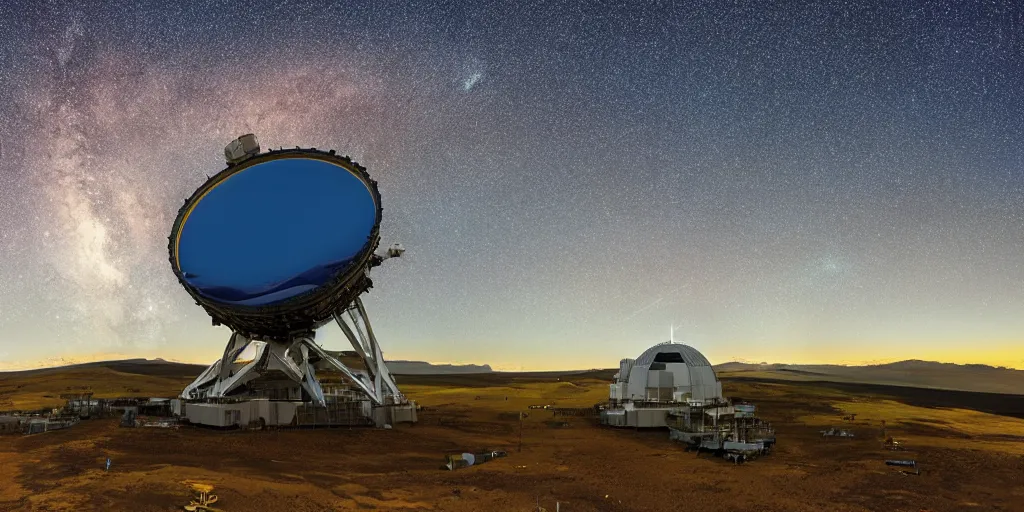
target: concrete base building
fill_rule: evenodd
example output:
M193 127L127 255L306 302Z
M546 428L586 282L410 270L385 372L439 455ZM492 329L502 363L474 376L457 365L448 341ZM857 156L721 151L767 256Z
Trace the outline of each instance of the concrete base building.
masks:
M179 416L190 423L220 428L312 427L351 426L381 426L399 423L413 423L417 420L416 409L405 404L374 406L370 401L355 401L331 403L321 407L308 402L261 399L253 399L216 403L182 402Z

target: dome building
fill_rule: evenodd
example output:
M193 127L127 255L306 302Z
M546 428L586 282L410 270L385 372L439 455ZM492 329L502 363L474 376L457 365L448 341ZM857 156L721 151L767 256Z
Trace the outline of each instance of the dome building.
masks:
M601 424L616 427L651 428L668 427L670 439L684 443L691 448L718 453L737 463L769 452L776 443L775 432L770 423L755 416L756 406L745 402L735 404L723 395L722 384L708 359L693 347L675 341L670 336L670 341L651 346L635 359L623 359L610 387L609 401L600 412Z
M675 402L682 403L704 403L723 400L722 387L709 361L698 351L689 345L672 342L665 342L646 349L637 359L622 359L615 383L611 384L610 397L613 401Z
M681 407L694 406L710 406L728 403L723 396L722 386L709 360L693 347L672 341L651 346L635 359L623 359L610 387L610 402L601 415L603 423L614 426L635 427L666 427L669 413Z

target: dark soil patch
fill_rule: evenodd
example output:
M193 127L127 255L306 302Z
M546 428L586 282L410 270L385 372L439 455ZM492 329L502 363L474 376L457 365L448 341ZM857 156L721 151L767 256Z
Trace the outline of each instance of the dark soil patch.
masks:
M845 383L826 381L792 381L751 377L727 377L723 381L770 383L784 384L796 388L803 386L812 386L832 389L851 394L872 395L879 396L913 406L932 408L955 408L973 410L993 414L1019 418L1024 418L1024 395L972 392L871 384Z

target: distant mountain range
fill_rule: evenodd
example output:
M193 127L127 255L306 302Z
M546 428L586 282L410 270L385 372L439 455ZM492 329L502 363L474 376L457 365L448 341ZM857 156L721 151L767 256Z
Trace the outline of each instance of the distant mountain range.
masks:
M964 365L917 360L908 360L885 364L856 366L834 365L806 365L729 362L714 366L722 378L773 378L786 380L825 381L876 384L997 393L1024 394L1024 370L1018 370L979 364L968 364Z
M494 373L490 365L481 365L467 364L463 365L441 364L436 364L419 361L412 361L399 360L395 361L386 361L388 368L392 373L400 375L427 375L450 374L469 374Z
M103 367L130 373L169 375L167 374L197 375L207 367L202 365L168 361L159 358L155 359L134 358L120 360L79 362L67 359L50 360L34 369L14 369L0 372L7 373L30 374L58 368L72 369L77 368ZM392 373L400 375L429 375L494 373L489 365L473 365L433 364L428 362L399 360L385 362ZM347 356L355 356L355 353L343 352Z
M714 366L722 379L741 379L746 378L874 384L995 393L1024 394L1024 371L977 364L964 365L916 360L909 360L892 363L860 366L782 364L730 362ZM79 369L100 367L119 372L190 379L199 374L206 366L155 359L151 360L138 358L59 365L29 370L17 370L0 373L6 376L51 373L59 369ZM440 375L505 373L495 371L488 365L435 364L419 361L396 360L387 362L391 372L397 375ZM537 373L590 375L594 378L610 380L617 369L552 372L531 372ZM341 354L345 360L356 355L346 352Z

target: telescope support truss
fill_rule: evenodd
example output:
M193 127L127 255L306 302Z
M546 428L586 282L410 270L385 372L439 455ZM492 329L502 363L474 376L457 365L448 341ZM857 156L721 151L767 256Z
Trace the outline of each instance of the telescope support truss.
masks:
M360 298L357 297L351 304L334 312L333 317L344 333L363 362L367 372L368 378L354 372L337 358L327 353L314 340L315 332L299 336L287 343L263 342L256 346L256 353L250 360L238 361L238 356L254 341L238 333L233 333L225 348L222 358L211 365L180 394L182 399L227 398L241 386L271 371L279 371L296 383L320 406L325 406L325 397L310 360L312 355L342 373L376 405L383 405L389 395L397 404L405 401L386 365Z

